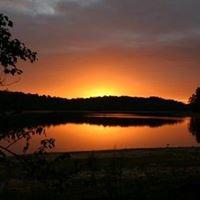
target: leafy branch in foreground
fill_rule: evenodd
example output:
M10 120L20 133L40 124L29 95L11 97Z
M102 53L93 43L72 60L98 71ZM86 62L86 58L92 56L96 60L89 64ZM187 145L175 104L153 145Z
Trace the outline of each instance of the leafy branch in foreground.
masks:
M35 128L18 128L10 130L4 129L0 131L0 162L3 166L7 166L9 162L9 166L14 169L18 168L23 175L27 180L34 180L39 181L46 185L46 187L54 187L55 191L64 189L67 187L68 181L71 177L78 173L80 170L75 163L71 163L74 167L68 170L65 169L59 170L57 169L61 162L65 161L68 163L72 162L70 158L69 154L66 153L51 157L47 154L49 150L55 147L55 139L53 138L42 139L40 142L39 147L34 150L29 151L30 149L30 144L32 136L39 135L43 136L45 133L45 129L40 126ZM22 147L22 154L19 154L14 151L12 147L18 143L24 143L24 147ZM26 154L30 152L32 154Z
M37 128L33 128L27 129L29 128L24 128L20 129L20 128L9 130L5 130L5 129L1 132L0 130L0 158L5 161L9 154L13 157L28 169L28 170L32 168L32 167L29 161L25 156L29 149L32 136L37 135L41 135L45 134L45 129L42 127L35 127ZM45 139L41 140L40 145L33 153L34 154L39 154L37 153L43 154L49 149L53 148L55 145L55 139L51 138L49 139ZM23 151L24 155L17 154L16 152L12 150L12 147L16 144L20 142L22 140L24 140L24 144Z
M18 75L22 73L22 70L17 65L18 61L21 60L25 61L29 61L32 63L37 60L37 53L33 51L26 47L26 45L19 40L17 39L13 39L10 30L13 26L13 22L5 15L0 13L0 65L1 65L3 69L3 73L1 74L0 81L0 85L3 85L4 79L3 77L2 79L3 74L9 74L14 75L18 74Z

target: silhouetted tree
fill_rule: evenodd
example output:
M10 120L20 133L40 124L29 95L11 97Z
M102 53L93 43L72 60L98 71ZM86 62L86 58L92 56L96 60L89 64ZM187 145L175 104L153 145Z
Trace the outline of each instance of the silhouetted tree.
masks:
M33 63L37 58L37 53L30 50L30 49L26 47L24 43L23 43L17 39L13 39L9 29L13 27L13 22L5 15L4 14L0 14L0 65L3 67L2 72L0 78L0 84L1 86L4 82L3 77L4 74L9 74L13 75L22 73L22 71L17 65L17 61L22 60L26 61L28 60Z
M198 87L193 95L190 97L189 102L193 111L195 111L200 112L200 87Z

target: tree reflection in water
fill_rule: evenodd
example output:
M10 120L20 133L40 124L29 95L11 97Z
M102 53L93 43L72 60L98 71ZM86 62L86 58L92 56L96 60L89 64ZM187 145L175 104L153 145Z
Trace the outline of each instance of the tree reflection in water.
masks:
M196 140L199 144L200 142L200 117L199 115L195 115L191 117L189 126L189 130L192 134L192 135L196 137Z

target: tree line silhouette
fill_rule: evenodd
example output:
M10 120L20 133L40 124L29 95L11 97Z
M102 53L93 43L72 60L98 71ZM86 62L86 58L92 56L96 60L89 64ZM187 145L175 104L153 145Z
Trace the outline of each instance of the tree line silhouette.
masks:
M173 100L167 100L162 98L156 97L142 98L144 97L113 96L95 97L87 98L83 98L69 99L57 97L53 97L42 95L42 96L35 94L27 94L20 92L0 91L0 110L5 111L20 111L31 110L35 111L48 110L55 110L78 111L182 111L187 109L187 105L181 102Z

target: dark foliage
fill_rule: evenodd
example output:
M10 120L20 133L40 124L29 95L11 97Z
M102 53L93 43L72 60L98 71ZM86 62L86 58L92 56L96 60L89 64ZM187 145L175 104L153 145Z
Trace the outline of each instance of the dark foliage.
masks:
M3 72L6 74L11 74L13 75L22 73L22 70L17 66L17 62L20 60L24 60L25 61L29 60L30 62L34 62L36 59L36 52L32 52L29 48L26 47L24 43L23 43L17 39L13 39L9 29L13 27L13 22L5 15L4 14L0 14L0 64L3 68ZM0 85L2 81L0 78Z
M189 102L191 107L193 111L198 112L200 112L200 87L198 87L193 95L190 97Z
M188 107L184 103L178 102L174 100L168 100L157 97L151 97L147 98L122 96L119 97L115 96L110 96L87 98L67 99L63 98L53 97L42 95L44 96L40 96L36 94L26 94L19 92L0 91L0 110L9 111L7 110L13 111L13 110L17 111L32 110L56 110L79 111L142 111L183 111Z
M190 120L189 129L189 130L192 134L193 135L196 137L196 140L199 144L200 142L200 116L196 115L198 116L192 116Z

